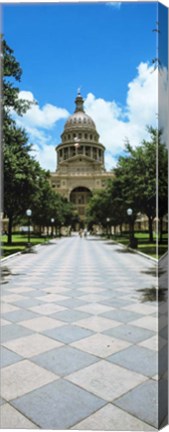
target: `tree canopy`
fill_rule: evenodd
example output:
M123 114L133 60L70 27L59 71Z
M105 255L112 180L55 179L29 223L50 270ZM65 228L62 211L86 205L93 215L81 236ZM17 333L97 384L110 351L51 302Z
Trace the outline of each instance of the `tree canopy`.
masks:
M33 157L31 152L32 148L25 130L18 127L12 116L14 111L19 115L23 115L30 107L30 102L19 97L19 89L15 84L21 80L22 70L19 63L15 58L13 50L9 47L4 39L2 39L3 82L3 96L2 100L3 120L3 131L2 135L3 147L3 179L4 191L3 210L9 221L8 228L8 243L12 242L12 230L13 224L23 220L27 208L32 208L32 221L38 225L49 225L51 217L55 218L55 222L59 225L63 223L67 224L68 220L73 214L73 208L67 201L55 193L51 186L48 172L41 168L39 163Z
M104 227L106 215L110 217L112 225L120 225L127 221L127 208L131 207L133 211L132 221L133 225L138 213L147 215L149 223L149 237L151 242L153 239L153 221L156 216L158 217L157 206L157 197L156 192L158 183L159 215L162 218L167 212L167 188L168 170L167 172L168 158L167 149L165 145L162 141L162 132L148 126L149 140L144 140L138 147L134 148L127 142L124 155L119 157L117 166L114 170L114 179L110 181L105 191L101 191L94 194L89 203L87 211L87 216L89 221L101 222Z

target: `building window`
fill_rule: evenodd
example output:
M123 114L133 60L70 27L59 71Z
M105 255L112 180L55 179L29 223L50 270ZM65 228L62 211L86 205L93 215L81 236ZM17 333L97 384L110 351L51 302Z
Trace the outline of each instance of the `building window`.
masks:
M68 138L70 141L70 134L68 134Z
M88 137L88 134L85 133L85 139L89 138Z
M57 181L56 183L56 187L59 188L60 188L60 181Z
M90 140L94 139L93 138L93 135L90 135Z
M64 150L64 160L68 158L68 151L66 147Z
M93 149L93 155L94 159L97 159L97 151L94 147Z

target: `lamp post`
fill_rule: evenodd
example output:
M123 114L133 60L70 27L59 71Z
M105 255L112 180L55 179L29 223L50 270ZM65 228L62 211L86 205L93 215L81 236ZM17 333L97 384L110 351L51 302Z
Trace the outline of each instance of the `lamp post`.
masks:
M106 218L107 226L107 235L108 239L110 236L109 233L110 235L109 230L109 226L110 218L108 217Z
M31 209L27 209L26 212L26 214L28 218L28 246L30 246L30 219L32 215L32 210Z
M52 226L51 233L52 238L53 236L53 227L55 220L54 218L51 218L51 228Z
M132 220L133 210L130 208L127 209L127 214L129 217L129 247L131 247L131 248L136 246L135 243L134 232L133 233Z

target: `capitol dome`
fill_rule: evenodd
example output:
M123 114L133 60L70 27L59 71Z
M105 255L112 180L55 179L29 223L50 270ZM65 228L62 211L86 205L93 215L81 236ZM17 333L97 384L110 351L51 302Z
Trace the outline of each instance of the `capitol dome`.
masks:
M88 129L96 130L96 127L94 122L86 113L82 112L75 112L74 114L69 117L65 124L64 131L65 129L65 131L73 127L80 127Z
M83 105L84 101L80 93L79 91L75 101L76 106L74 114L70 116L69 117L65 124L64 129L64 131L68 131L69 129L76 128L82 128L89 129L95 131L96 131L96 127L94 122L91 117L87 115L84 111L84 109Z
M85 113L84 108L84 101L79 91L75 100L75 110L73 114L69 116L66 122L65 123L63 132L61 136L62 140L62 143L68 142L71 143L76 137L87 139L88 139L89 136L91 140L96 142L97 144L99 141L99 135L96 129L96 128L95 124L93 120L89 115Z
M104 152L105 148L99 141L99 135L96 128L95 124L93 120L90 116L85 113L83 103L84 105L84 101L79 91L75 100L75 110L73 114L69 116L64 126L64 129L61 135L61 143L56 147L57 155L57 163L58 169L64 169L66 163L70 165L78 160L78 165L80 162L81 165L85 163L89 165L89 161L97 165L98 169L104 169Z

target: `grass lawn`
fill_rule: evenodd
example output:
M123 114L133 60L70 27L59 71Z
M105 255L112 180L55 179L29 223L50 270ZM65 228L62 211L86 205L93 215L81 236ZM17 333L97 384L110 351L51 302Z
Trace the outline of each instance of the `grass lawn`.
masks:
M154 242L152 243L149 242L149 236L147 232L135 232L135 236L138 240L138 245L137 250L151 256L155 258L160 258L168 249L168 235L164 234L163 242L158 245L158 256L157 253L157 249L156 251L157 246L156 244L155 233L154 236ZM113 235L111 236L112 240L114 240L126 246L129 244L129 235L124 233L121 237L121 235Z
M8 245L7 242L7 235L5 235L1 236L1 256L2 258L15 253L18 252L23 252L27 249L28 245L28 235L26 234L13 234L12 237L12 245ZM31 237L30 242L32 246L34 246L38 244L44 244L50 239L48 238L41 237L31 234Z

